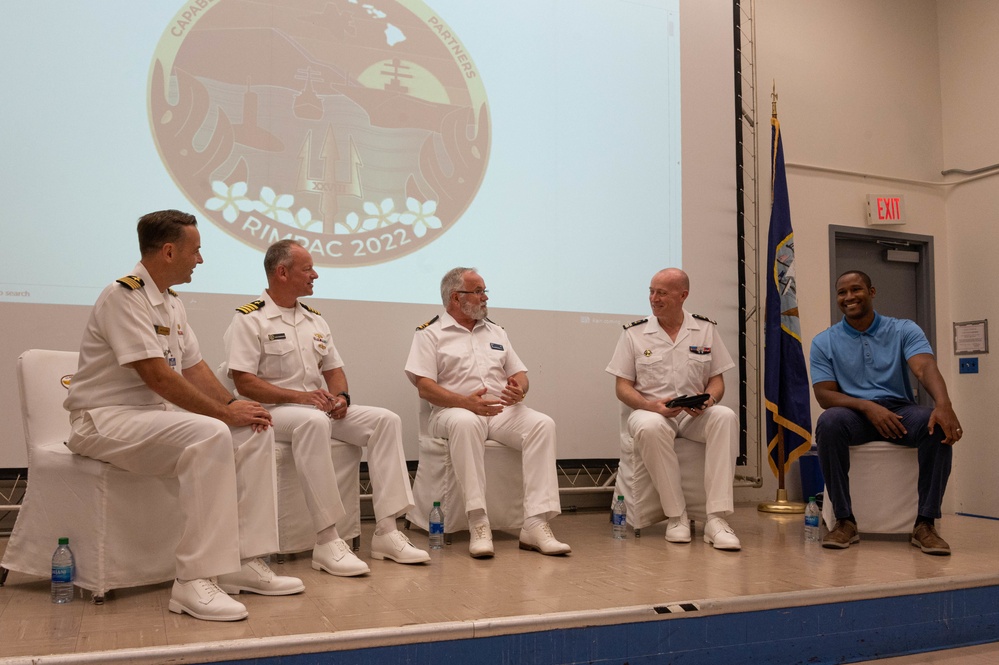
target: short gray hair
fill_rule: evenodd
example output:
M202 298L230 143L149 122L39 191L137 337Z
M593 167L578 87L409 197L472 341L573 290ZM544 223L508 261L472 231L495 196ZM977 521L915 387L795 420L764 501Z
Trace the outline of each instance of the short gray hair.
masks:
M446 273L441 281L441 293L442 301L446 308L449 303L451 294L461 289L463 285L463 278L465 274L470 272L477 273L477 269L472 267L455 267Z
M292 262L292 247L296 245L303 246L295 240L291 239L283 239L272 244L267 250L264 259L264 264L265 274L269 277L273 275L279 265L290 266Z

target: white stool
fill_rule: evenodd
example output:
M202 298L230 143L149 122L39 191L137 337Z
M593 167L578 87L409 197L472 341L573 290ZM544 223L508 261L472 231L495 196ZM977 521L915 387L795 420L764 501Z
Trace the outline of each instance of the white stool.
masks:
M850 447L850 490L853 513L857 520L858 529L863 533L902 534L911 533L918 511L918 449L881 441L873 441L865 444ZM832 529L836 522L831 500L825 492L822 514L828 529Z
M421 399L419 418L419 461L413 486L414 508L406 515L407 521L427 531L429 526L428 516L434 501L440 501L445 517L445 534L468 529L464 498L452 467L446 439L431 437L428 426L431 409L429 403ZM519 529L523 522L523 481L522 458L520 451L488 439L485 444L484 461L486 472L486 507L491 529Z

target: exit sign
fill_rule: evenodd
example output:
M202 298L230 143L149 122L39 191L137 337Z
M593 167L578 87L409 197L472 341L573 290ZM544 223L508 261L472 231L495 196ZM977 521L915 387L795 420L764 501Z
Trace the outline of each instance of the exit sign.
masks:
M906 223L905 214L904 198L900 195L886 195L868 194L868 225L898 225Z

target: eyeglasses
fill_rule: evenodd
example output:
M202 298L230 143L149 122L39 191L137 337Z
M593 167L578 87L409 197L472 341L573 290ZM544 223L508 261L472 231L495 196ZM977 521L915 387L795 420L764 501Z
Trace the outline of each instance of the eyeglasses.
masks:
M488 289L477 289L473 291L463 290L456 290L455 293L464 294L470 294L475 296L480 297L489 293Z

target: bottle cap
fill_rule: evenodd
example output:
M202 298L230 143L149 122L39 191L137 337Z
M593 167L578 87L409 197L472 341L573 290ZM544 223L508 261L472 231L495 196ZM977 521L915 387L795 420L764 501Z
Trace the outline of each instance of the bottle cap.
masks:
M811 502L815 500L815 498L814 496L810 496L809 498L809 502Z
M624 498L623 495L618 495L617 499L623 501Z
M440 505L440 501L434 501L433 504L434 507L439 507Z
M69 541L68 537L60 537L58 540L58 544L61 545L68 545Z

